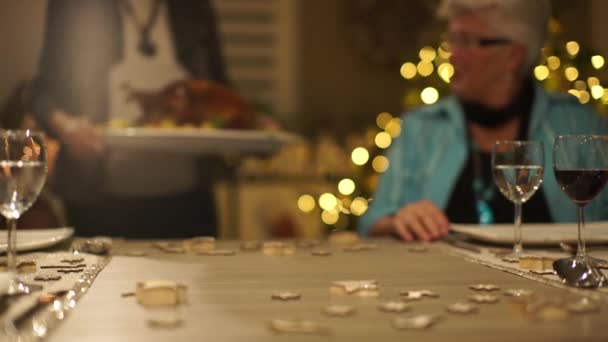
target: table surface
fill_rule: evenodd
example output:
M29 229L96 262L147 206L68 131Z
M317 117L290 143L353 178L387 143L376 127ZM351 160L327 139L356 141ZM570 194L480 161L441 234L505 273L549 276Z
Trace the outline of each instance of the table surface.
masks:
M266 256L259 252L238 252L233 256L207 256L191 254L168 254L154 248L151 242L127 241L118 246L116 254L67 318L51 333L50 341L231 341L310 341L317 340L346 341L447 341L558 341L607 340L608 306L604 300L600 313L568 316L564 321L539 321L528 318L500 292L500 302L496 304L480 304L480 311L472 316L446 313L445 305L466 301L473 292L467 286L479 283L499 285L503 289L530 289L547 296L558 298L575 296L565 290L467 261L463 257L445 252L445 245L433 244L427 252L413 252L405 244L389 240L377 240L378 249L361 252L346 252L339 248L329 246L335 252L330 256L313 256L310 249L299 249L294 256ZM137 281L160 278L177 281L188 286L188 303L170 312L183 318L183 325L174 329L151 328L145 320L158 312L139 306L134 297L121 297L122 293L134 291ZM274 318L311 320L329 326L332 333L326 336L306 335L282 335L269 331L267 322ZM376 279L380 286L380 298L362 298L330 295L328 289L332 281ZM378 303L393 300L400 301L400 290L435 290L441 297L412 302L412 311L401 314L390 314L377 310ZM434 327L423 331L403 331L392 328L392 320L399 315L410 316L415 314L442 314L444 319ZM329 317L320 312L327 304L352 304L358 311L351 317ZM271 300L272 293L283 290L302 292L301 300L283 302ZM215 247L238 249L238 243L218 241ZM141 258L123 255L130 251L144 251L149 254Z

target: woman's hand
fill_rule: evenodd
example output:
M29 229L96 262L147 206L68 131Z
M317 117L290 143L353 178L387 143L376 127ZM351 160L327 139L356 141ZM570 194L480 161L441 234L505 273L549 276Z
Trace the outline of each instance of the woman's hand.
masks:
M389 233L393 233L397 235L402 239L406 241L422 240L423 241L430 241L438 239L446 235L449 229L449 221L446 215L432 202L428 200L424 200L412 203L401 208L393 215L380 219L374 226L369 234L376 235L381 235Z
M87 118L73 117L68 115L60 111L54 111L50 119L50 123L51 127L56 133L63 145L71 156L79 160L93 160L99 158L104 151L105 147L101 138L92 123Z

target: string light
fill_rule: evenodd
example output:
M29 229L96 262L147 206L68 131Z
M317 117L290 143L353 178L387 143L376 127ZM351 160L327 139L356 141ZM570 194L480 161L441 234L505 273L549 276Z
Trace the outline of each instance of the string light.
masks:
M595 85L591 87L591 96L595 99L597 100L603 97L605 91L603 87L599 85Z
M437 54L436 50L433 48L428 46L424 46L419 52L420 61L431 62L436 58Z
M549 76L549 69L548 67L543 65L540 65L535 67L534 72L535 77L540 81L542 81L548 78Z
M599 70L600 69L604 66L605 62L604 57L603 57L599 55L595 55L591 57L591 61L592 65L594 68Z
M375 140L375 142L376 146L382 149L386 149L387 148L391 145L392 141L391 135L389 133L385 132L380 132L376 135Z
M417 69L416 65L410 62L409 62L402 64L400 71L401 75L406 79L412 79L416 76L417 70Z
M341 180L338 184L338 190L341 194L345 195L349 195L353 193L355 191L356 187L356 186L353 180L348 178L346 178Z
M435 88L431 87L426 87L421 93L421 100L426 104L432 104L436 102L439 98L439 94L437 90Z
M333 194L329 193L323 193L319 198L319 206L323 209L327 211L329 210L333 210L336 208L338 200L337 199Z
M430 62L424 61L422 61L418 63L417 67L417 71L421 76L426 77L432 74L434 70L434 65Z
M299 209L303 212L310 212L314 210L315 206L315 202L314 198L310 195L305 194L299 197L297 203Z
M586 91L585 92L584 90L579 92L579 99L580 103L585 104L589 102L591 98L590 94Z
M385 172L388 168L390 164L389 159L382 155L380 155L375 157L372 161L372 166L375 172L381 173Z
M590 89L591 88L594 86L599 85L600 85L600 80L596 77L590 77L587 79L587 83Z
M567 80L572 82L576 80L578 78L579 74L578 70L574 67L568 67L564 70L564 74Z
M560 67L561 63L561 61L559 57L555 56L551 56L547 58L547 63L548 67L552 70L556 70Z
M354 215L359 216L363 215L367 210L368 208L368 201L362 197L358 197L354 199L353 200L351 204L351 211Z
M391 114L386 112L381 112L383 113L379 113L376 119L376 123L379 128L381 129L385 129L386 126L391 120L393 118Z
M353 151L351 155L351 160L352 158L353 163L360 166L366 164L369 159L369 152L363 147L358 147L353 150Z
M451 77L453 76L454 72L454 68L452 64L448 63L442 63L438 68L438 74L441 79L446 83L450 83Z
M399 118L394 118L386 125L385 130L392 138L394 138L398 137L401 133L401 119Z
M329 210L326 210L322 212L321 217L323 222L328 225L332 225L338 222L339 218L339 214L337 211L333 210L327 211Z
M579 52L580 51L580 47L578 43L575 41L570 41L566 43L566 49L568 53L571 57L575 57Z

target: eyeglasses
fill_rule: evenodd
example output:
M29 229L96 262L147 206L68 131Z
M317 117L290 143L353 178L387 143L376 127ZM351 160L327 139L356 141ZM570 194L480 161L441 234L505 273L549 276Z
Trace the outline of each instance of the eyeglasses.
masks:
M499 45L506 45L512 42L509 38L495 37L481 37L463 36L459 36L445 35L443 38L444 43L443 45L444 49L449 51L450 47L469 48L482 48Z

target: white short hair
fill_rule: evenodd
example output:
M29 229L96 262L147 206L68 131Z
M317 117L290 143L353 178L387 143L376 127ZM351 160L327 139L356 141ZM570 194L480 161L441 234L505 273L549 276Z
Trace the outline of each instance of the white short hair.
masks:
M547 32L548 21L550 17L551 9L549 0L442 0L438 13L441 18L449 19L464 14L480 10L489 10L492 16L488 22L492 29L513 41L524 44L528 48L524 69L530 69L539 62L540 54L546 38Z

